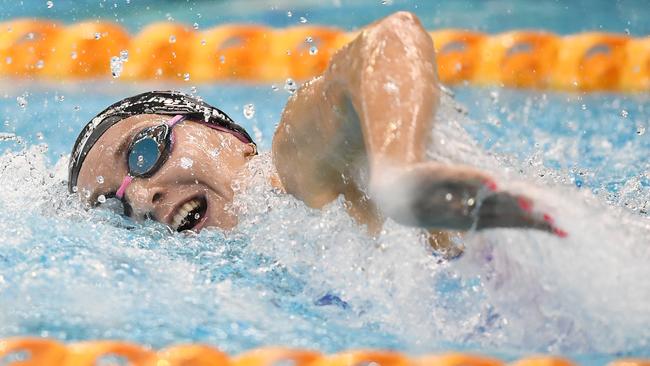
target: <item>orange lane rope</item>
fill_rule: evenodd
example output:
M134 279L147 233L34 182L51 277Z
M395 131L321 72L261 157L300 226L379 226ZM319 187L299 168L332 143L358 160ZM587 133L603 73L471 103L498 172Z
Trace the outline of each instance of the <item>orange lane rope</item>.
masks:
M138 345L121 341L89 341L66 345L55 340L39 338L8 338L0 341L0 364L16 366L92 366L108 359L121 359L135 366L180 366L184 365L201 366L272 366L287 363L296 366L357 366L373 364L380 366L506 366L505 362L500 359L472 354L458 353L450 353L412 358L394 351L367 350L347 351L332 355L324 355L315 351L281 348L262 348L249 351L235 357L231 357L215 348L205 345L176 345L157 351ZM565 358L554 356L533 356L520 359L510 364L514 366L575 366L573 362ZM622 359L611 362L608 366L650 366L650 360L630 359Z
M133 37L117 24L97 21L66 25L46 20L20 19L0 23L0 76L22 78L79 79L113 76L123 80L175 80L180 82L249 81L276 81L288 78L307 79L323 72L332 54L356 36L331 27L305 26L277 29L256 25L223 25L200 31L182 24L168 22L151 24ZM650 37L636 38L618 34L592 32L563 36L541 31L514 31L493 35L463 30L445 29L430 32L436 49L438 73L443 83L452 84L465 82L482 85L588 91L600 90L623 91L650 91Z

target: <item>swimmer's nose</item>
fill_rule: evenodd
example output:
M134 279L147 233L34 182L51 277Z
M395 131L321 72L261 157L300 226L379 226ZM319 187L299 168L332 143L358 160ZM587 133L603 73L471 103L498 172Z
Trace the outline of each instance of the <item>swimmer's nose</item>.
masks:
M160 221L162 208L161 205L165 195L163 187L153 184L147 179L141 179L135 178L126 191L125 198L127 202L131 207L132 214L131 216L136 219L143 219L148 217L158 221Z

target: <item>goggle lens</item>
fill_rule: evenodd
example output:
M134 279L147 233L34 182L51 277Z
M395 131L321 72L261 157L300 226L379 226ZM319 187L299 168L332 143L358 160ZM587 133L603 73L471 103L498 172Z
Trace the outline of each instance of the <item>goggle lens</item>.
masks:
M133 141L129 151L128 160L128 166L130 175L135 177L140 176L146 176L154 173L157 168L162 164L163 152L168 144L168 140L169 128L165 125L158 126L146 129L140 132Z

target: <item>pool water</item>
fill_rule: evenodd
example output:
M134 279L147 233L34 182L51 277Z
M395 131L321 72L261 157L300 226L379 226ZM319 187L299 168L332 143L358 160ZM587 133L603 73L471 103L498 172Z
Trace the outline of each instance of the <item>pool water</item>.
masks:
M78 82L45 82L6 80L0 82L0 259L0 338L26 334L53 337L67 341L103 338L122 339L158 347L180 342L208 342L232 354L269 344L317 349L326 352L365 347L396 349L414 355L452 349L477 351L510 359L536 351L564 354L584 364L602 365L612 358L627 356L650 357L650 245L650 161L650 97L646 94L583 94L466 87L455 88L455 99L444 97L429 155L438 160L468 163L493 172L502 187L530 195L539 207L556 216L557 224L570 233L565 240L544 233L504 229L470 233L461 240L467 253L451 263L431 254L420 232L388 221L381 234L373 239L348 217L340 200L321 211L309 209L294 198L274 192L268 184L270 143L283 106L289 96L281 84L172 85L157 83L122 83L118 80ZM240 223L234 231L206 230L197 235L173 234L156 222L137 223L119 216L110 206L88 212L66 192L67 155L79 129L97 112L118 99L147 90L170 88L196 94L222 109L251 131L263 152L253 165L257 183L239 195ZM634 10L643 13L640 3L621 2L616 20L599 15L611 5L594 6L594 18L564 26L592 28L594 21L613 31ZM425 22L465 19L461 8L412 2L434 12L422 14ZM56 16L68 21L102 11L94 4L67 11L63 2L55 2ZM311 17L333 17L340 8L370 6L367 2L333 2L329 10L313 5ZM236 11L221 4L193 3L193 7L220 7L226 15L213 21L236 20ZM280 7L252 13L251 19L270 19L287 9ZM191 13L175 3L168 12L188 23ZM396 0L391 6L373 5L371 15L376 17L403 4ZM511 11L520 15L537 5L518 1ZM498 26L487 19L483 29L493 31L509 24L519 25L515 18ZM552 2L548 18L565 16L563 8ZM119 14L133 30L140 26L128 16L136 10ZM6 11L11 18L27 8L18 4ZM631 32L648 32L641 23L632 21ZM495 2L484 2L489 14L497 14ZM253 104L255 113L245 113L244 105ZM472 14L481 10L460 2ZM559 32L578 30L573 28L550 28Z

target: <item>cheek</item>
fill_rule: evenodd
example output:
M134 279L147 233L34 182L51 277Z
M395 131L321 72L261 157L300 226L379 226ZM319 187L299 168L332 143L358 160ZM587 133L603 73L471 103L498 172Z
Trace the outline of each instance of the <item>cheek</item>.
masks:
M237 217L231 207L231 202L227 202L221 197L214 194L209 194L208 198L209 200L208 217L207 226L215 226L224 229L233 229L238 223Z

